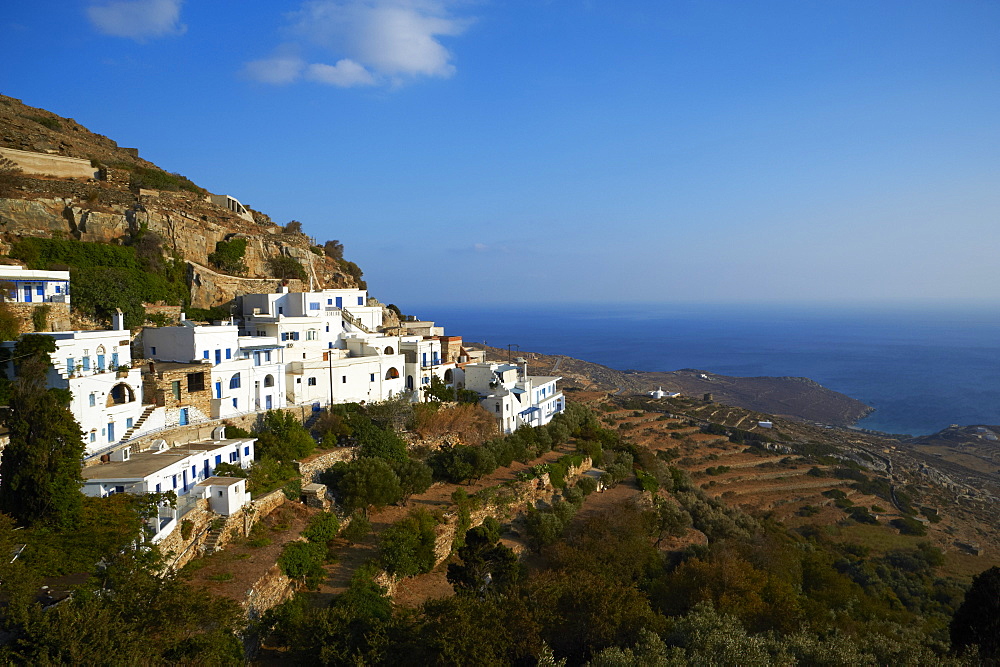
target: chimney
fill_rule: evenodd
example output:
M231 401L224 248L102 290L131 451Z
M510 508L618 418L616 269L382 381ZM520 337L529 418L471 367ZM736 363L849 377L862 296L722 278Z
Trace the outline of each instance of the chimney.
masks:
M122 311L120 308L116 308L116 312L112 318L112 329L118 331L125 330L124 321L124 316Z

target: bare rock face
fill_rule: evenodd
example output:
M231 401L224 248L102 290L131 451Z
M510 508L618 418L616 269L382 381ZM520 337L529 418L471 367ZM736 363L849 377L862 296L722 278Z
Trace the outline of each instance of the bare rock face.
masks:
M91 132L74 121L24 104L20 101L0 94L0 147L92 160L91 164L100 164L101 180L78 178L54 178L19 172L5 181L0 178L0 251L7 252L19 238L32 236L74 238L80 241L121 244L143 229L160 237L164 253L184 257L193 267L190 274L193 305L205 308L226 303L236 294L273 289L282 282L272 276L268 260L282 255L297 260L306 272L307 281L291 281L290 290L358 287L357 281L335 261L310 250L311 240L301 233L286 233L265 214L251 209L252 222L213 202L188 181L189 190L172 191L141 188L130 181L131 170L161 171L155 165L138 157L138 150L120 147L110 138ZM244 276L230 276L215 272L208 259L218 242L244 237L247 241Z

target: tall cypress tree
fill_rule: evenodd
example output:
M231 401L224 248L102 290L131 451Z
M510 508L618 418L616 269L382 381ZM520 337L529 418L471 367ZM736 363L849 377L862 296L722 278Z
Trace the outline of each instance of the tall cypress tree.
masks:
M46 389L46 374L51 364L49 354L55 351L55 342L50 336L24 336L15 348L14 355L18 376L13 384L9 405L0 415L0 419L9 431L10 443L4 450L0 462L0 510L24 525L44 524L62 528L70 527L80 516L83 498L80 489L83 482L81 474L81 460L85 450L79 425L67 407L65 390Z

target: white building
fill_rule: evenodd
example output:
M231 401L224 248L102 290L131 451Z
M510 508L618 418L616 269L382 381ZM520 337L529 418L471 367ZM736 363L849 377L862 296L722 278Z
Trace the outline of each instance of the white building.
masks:
M239 327L232 323L199 326L183 319L181 326L153 328L145 328L143 336L144 355L147 359L184 365L199 364L208 375L207 384L210 406L192 404L205 418L220 419L259 410L281 409L287 405L285 386L286 366L284 361L285 349L273 336L239 336ZM180 401L183 387L178 386L175 398ZM170 383L182 381L170 375L166 378ZM170 401L164 399L162 407L166 408ZM155 362L151 373L156 372Z
M122 314L114 316L113 330L49 332L39 334L55 339L56 350L51 356L53 364L49 371L47 382L49 387L69 389L72 393L70 409L81 428L88 456L110 447L125 439L139 426L148 406L144 406L142 378L139 370L131 368L130 332L124 328ZM14 341L0 343L3 347L14 348ZM13 377L13 368L9 368L8 377Z
M367 305L367 291L357 289L332 289L312 292L292 293L282 287L277 293L242 296L243 334L253 337L272 337L284 346L287 369L285 388L289 403L321 405L332 403L382 401L404 392L405 357L401 351L402 340L397 336L385 336L377 332L382 324L382 307Z
M221 463L233 463L245 469L253 462L255 438L226 439L224 428L220 427L215 430L212 440L192 443L170 448L163 439L156 441L151 449L134 454L129 447L114 452L110 462L83 468L82 472L85 482L82 490L85 495L102 498L116 493L165 493L172 490L179 498L176 508L161 507L154 528L154 541L158 541L170 533L184 514L192 509L197 498L210 498L210 510L223 515L232 514L250 501L244 479L214 477L215 468Z
M549 423L554 416L565 409L565 398L556 386L561 377L528 375L525 368L510 364L488 363L471 363L465 365L463 371L465 388L476 391L480 396L480 404L497 418L504 433L513 433L520 425L541 426Z
M7 283L7 297L9 301L21 303L70 303L70 275L68 271L53 271L29 270L19 266L0 265L0 283Z

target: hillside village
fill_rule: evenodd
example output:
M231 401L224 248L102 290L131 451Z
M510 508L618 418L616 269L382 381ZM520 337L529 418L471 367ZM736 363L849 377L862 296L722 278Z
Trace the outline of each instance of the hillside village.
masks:
M789 416L727 405L707 393L726 378L670 377L705 392L666 391L642 377L571 360L471 346L436 322L410 317L370 296L359 268L344 259L340 242L319 244L291 223L282 227L230 194L213 194L66 119L0 95L0 328L0 366L7 401L53 396L75 424L63 438L81 493L52 490L52 507L30 507L21 518L0 516L0 541L13 557L0 565L0 657L13 662L95 663L288 661L315 664L661 664L758 662L788 664L975 663L993 649L987 640L962 638L965 591L1000 558L995 488L970 482L890 437L838 429ZM0 445L26 463L25 433L43 429L10 415ZM845 397L826 413L847 421L867 407ZM27 360L47 363L35 388ZM795 379L811 399L826 391Z

